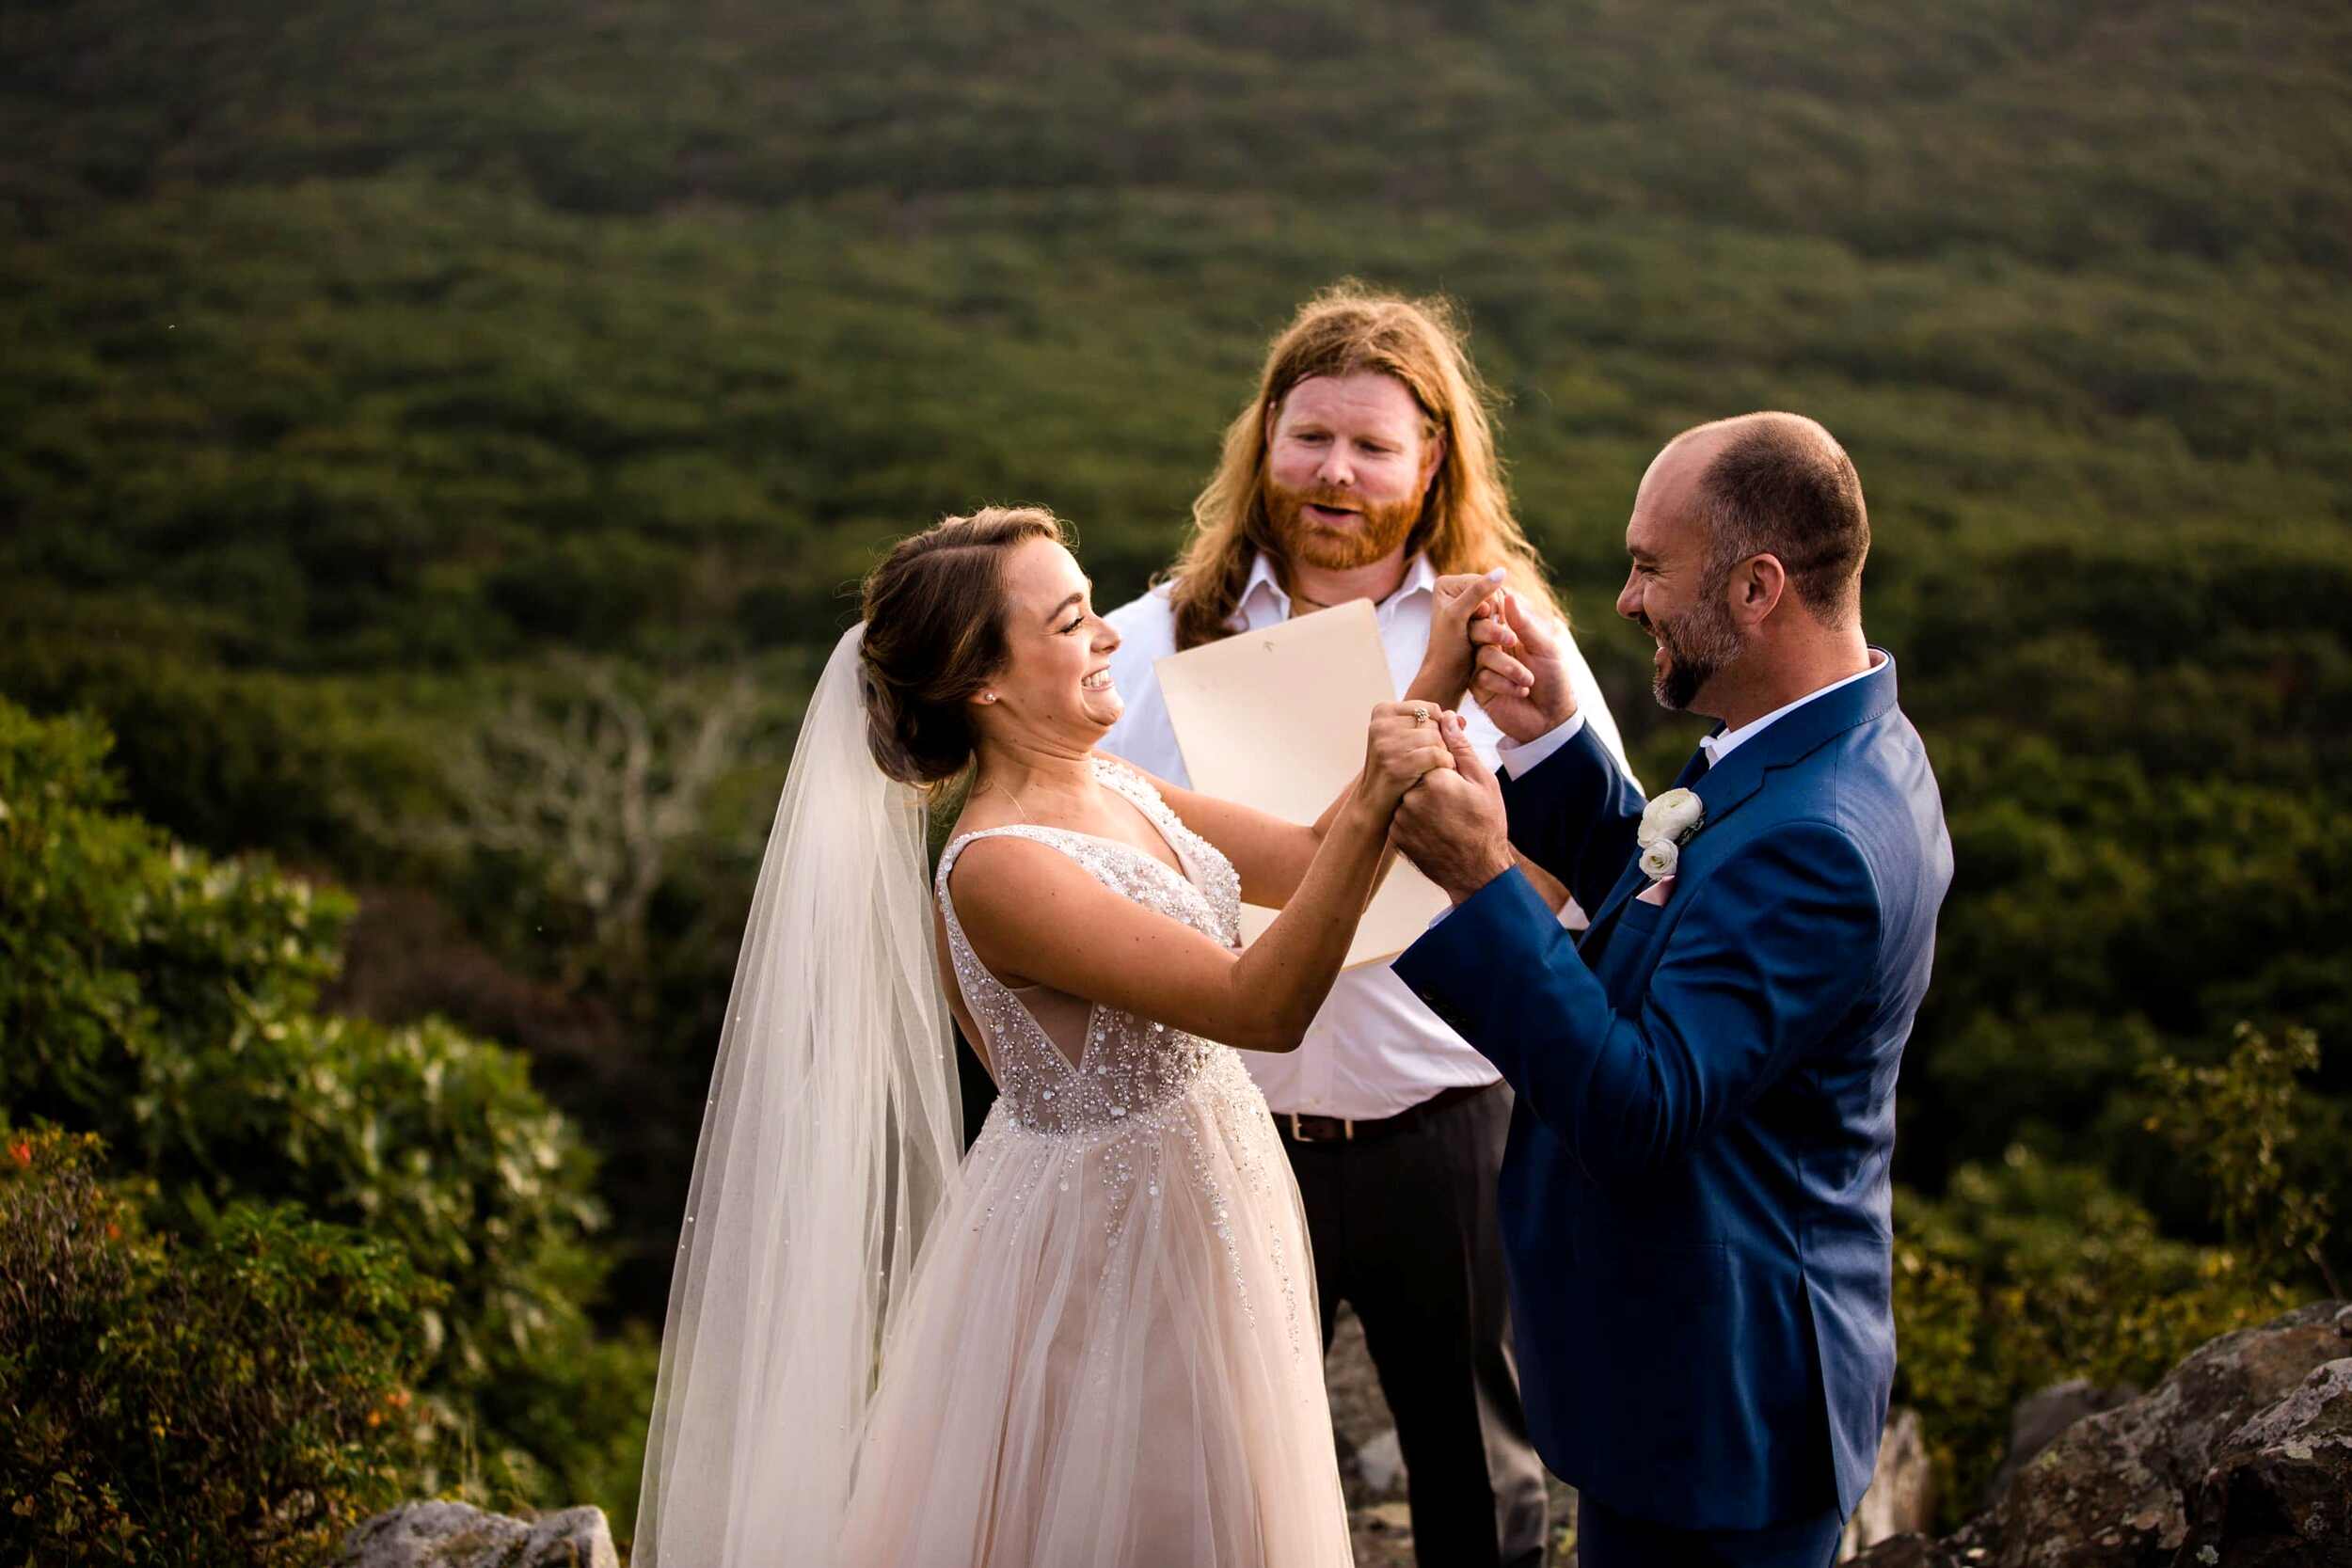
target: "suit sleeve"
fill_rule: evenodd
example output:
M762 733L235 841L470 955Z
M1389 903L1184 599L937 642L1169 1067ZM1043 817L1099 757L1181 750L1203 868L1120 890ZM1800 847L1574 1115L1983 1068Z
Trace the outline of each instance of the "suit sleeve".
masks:
M1588 722L1579 733L1520 778L1502 773L1502 785L1513 847L1566 886L1583 910L1596 912L1633 856L1640 817L1645 802Z
M1743 847L1695 886L1642 997L1619 1009L1524 878L1508 872L1456 909L1394 962L1399 976L1502 1072L1529 1108L1602 1183L1640 1177L1678 1160L1793 1068L1849 1014L1871 986L1880 916L1868 870L1851 841L1825 824L1802 823L1776 830Z

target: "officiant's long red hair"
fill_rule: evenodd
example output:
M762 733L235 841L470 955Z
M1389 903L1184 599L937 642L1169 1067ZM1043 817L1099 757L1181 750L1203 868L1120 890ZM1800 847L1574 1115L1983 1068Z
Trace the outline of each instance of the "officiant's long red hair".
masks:
M1219 467L1192 504L1193 527L1177 562L1168 570L1180 649L1224 638L1258 551L1283 559L1264 501L1268 415L1297 384L1311 377L1378 371L1394 376L1415 396L1433 434L1443 434L1447 449L1406 547L1408 555L1424 550L1439 574L1506 568L1514 591L1566 621L1549 588L1541 562L1514 515L1487 411L1486 391L1469 358L1458 312L1442 297L1410 299L1343 280L1307 302L1269 347L1259 391L1227 427Z

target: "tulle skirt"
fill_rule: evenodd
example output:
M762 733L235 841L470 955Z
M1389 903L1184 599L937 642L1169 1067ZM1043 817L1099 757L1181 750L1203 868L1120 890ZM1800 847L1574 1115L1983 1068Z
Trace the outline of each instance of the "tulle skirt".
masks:
M840 1560L862 1568L1311 1568L1350 1563L1348 1532L1324 1385L1311 1261L1297 1189L1263 1100L1236 1059L1221 1051L1175 1099L1095 1132L1042 1132L1025 1128L1004 1101L993 1112L918 1261L904 1308L883 1350L880 1386L864 1432Z

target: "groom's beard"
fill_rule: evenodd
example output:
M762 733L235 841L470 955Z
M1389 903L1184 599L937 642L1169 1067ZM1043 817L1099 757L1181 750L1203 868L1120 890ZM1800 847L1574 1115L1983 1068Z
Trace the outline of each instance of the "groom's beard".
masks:
M1268 476L1261 485L1273 537L1294 561L1323 570L1341 571L1370 565L1395 552L1408 537L1422 510L1422 499L1381 505L1369 505L1348 492L1323 487L1296 490L1279 485ZM1310 503L1359 508L1354 527L1333 528L1308 515L1303 509Z
M1653 693L1660 705L1676 712L1685 711L1708 681L1743 652L1743 641L1718 587L1705 594L1697 607L1671 621L1642 620L1643 626L1658 639L1667 657L1666 666L1653 673Z

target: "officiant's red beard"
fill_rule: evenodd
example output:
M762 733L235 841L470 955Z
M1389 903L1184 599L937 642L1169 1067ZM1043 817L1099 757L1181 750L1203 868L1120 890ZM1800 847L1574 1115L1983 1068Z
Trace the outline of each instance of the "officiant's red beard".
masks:
M1374 564L1397 551L1409 536L1422 511L1422 498L1383 504L1368 502L1360 494L1325 486L1295 490L1278 484L1270 476L1263 481L1262 490L1273 535L1292 560L1321 570L1345 571ZM1353 515L1347 523L1327 522L1306 510L1311 505L1326 506Z

